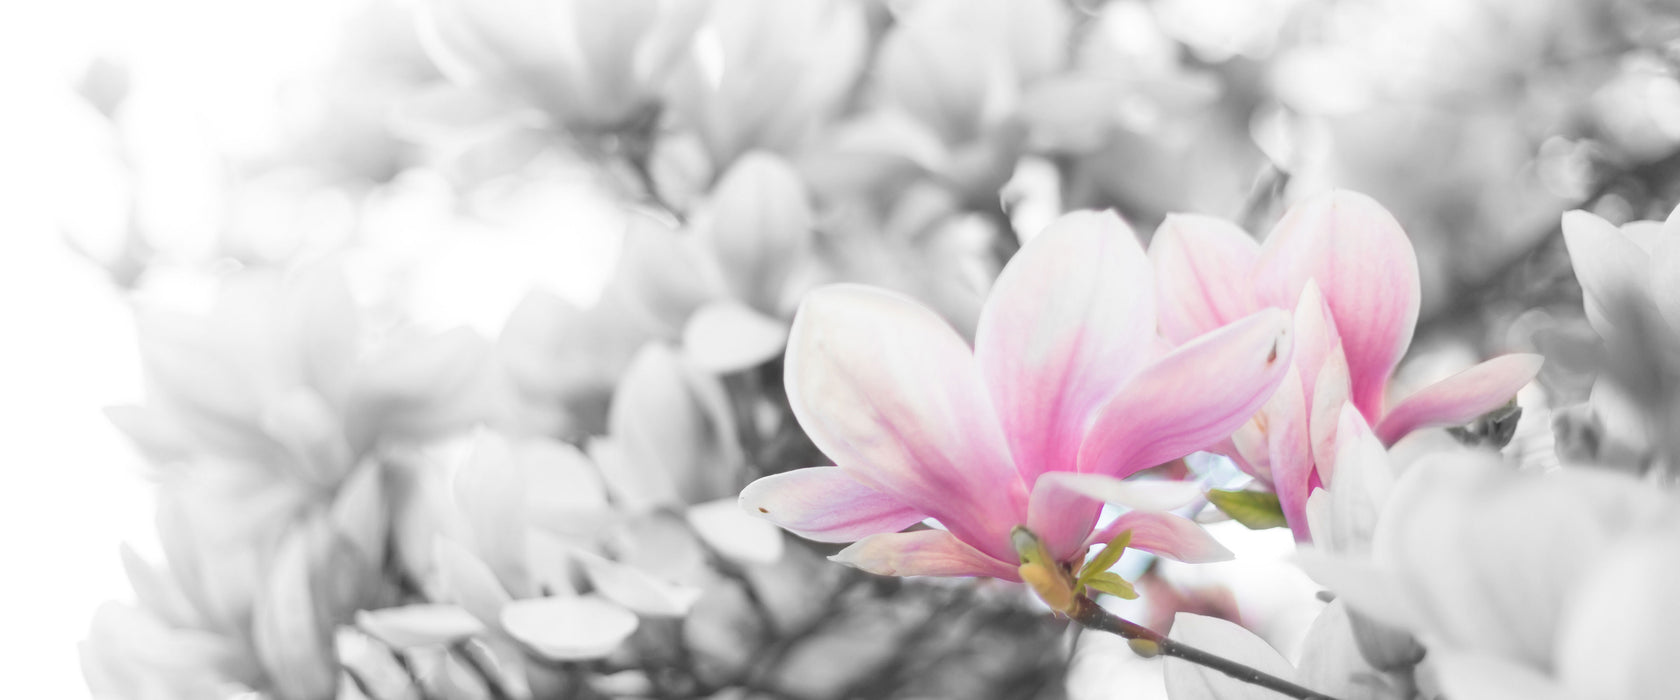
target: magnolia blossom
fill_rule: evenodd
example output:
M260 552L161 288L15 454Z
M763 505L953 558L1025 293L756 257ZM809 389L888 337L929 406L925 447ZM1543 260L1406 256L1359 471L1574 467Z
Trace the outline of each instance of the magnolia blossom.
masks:
M788 163L773 154L755 151L739 157L695 210L686 226L676 230L645 217L635 220L627 233L615 286L660 339L680 340L687 358L709 370L724 374L760 364L782 352L798 283L797 273L809 267L813 244L814 213L804 183Z
M1378 700L1402 700L1413 697L1412 684L1374 669L1357 652L1351 633L1357 630L1344 603L1337 601L1326 607L1313 623L1303 641L1298 663L1291 663L1263 639L1238 624L1223 619L1181 612L1174 619L1171 638L1333 697ZM1274 692L1262 689L1205 667L1173 657L1167 657L1164 671L1167 694L1174 700L1259 700L1278 696Z
M1261 405L1286 373L1292 347L1288 313L1268 309L1164 355L1154 332L1156 317L1148 261L1130 229L1114 215L1085 212L1066 215L1028 243L1001 273L981 313L974 349L926 307L891 292L853 285L824 286L808 295L795 319L785 366L789 401L800 424L836 466L811 467L763 478L742 491L741 506L803 536L820 541L855 542L834 559L882 575L985 576L1020 581L1011 530L1021 525L1036 534L1055 563L1080 562L1089 547L1131 529L1131 546L1187 561L1209 561L1229 554L1186 518L1148 509L1134 510L1098 529L1103 501L1170 508L1172 499L1121 478L1213 444L1239 425ZM938 528L900 531L931 518Z
M862 7L854 3L827 1L790 3L773 0L740 0L709 4L683 58L668 81L664 95L671 112L672 122L697 138L712 171L721 170L741 154L758 147L789 154L810 141L820 123L839 107L863 67L869 40Z
M636 353L613 395L607 434L590 440L587 453L572 445L541 437L510 438L487 432L478 435L472 457L446 486L424 481L431 506L404 522L403 536L415 565L438 601L364 613L358 621L377 637L398 648L437 646L468 637L483 639L500 655L518 659L521 647L556 661L599 658L615 652L643 618L683 617L721 578L709 564L708 548L724 560L747 566L772 563L781 556L783 541L776 527L740 512L732 495L740 479L742 460L727 395L717 377L693 369L671 348L652 342ZM511 660L513 676L519 676L520 662Z
M1572 211L1564 215L1562 228L1574 270L1583 290L1587 318L1595 330L1607 337L1616 333L1614 304L1648 300L1672 329L1680 333L1680 276L1673 273L1680 268L1680 207L1663 222L1647 221L1634 222L1618 228L1601 218L1585 211Z
M1575 210L1564 215L1562 227L1575 275L1581 286L1586 319L1605 343L1603 375L1593 386L1589 405L1601 420L1610 442L1629 447L1641 453L1666 452L1670 470L1680 458L1680 438L1675 437L1676 421L1680 421L1680 404L1669 390L1680 370L1680 271L1680 208L1664 222L1636 221L1618 228L1590 213Z
M1261 246L1234 224L1206 216L1172 215L1157 232L1150 251L1155 266L1162 334L1171 342L1182 343L1268 307L1294 310L1297 345L1291 376L1254 419L1237 432L1224 449L1241 467L1276 490L1289 523L1299 539L1308 539L1304 504L1313 489L1331 486L1337 422L1343 403L1351 402L1386 445L1422 428L1463 424L1507 402L1539 371L1540 356L1519 354L1500 356L1430 385L1391 405L1387 393L1390 376L1411 342L1420 302L1417 262L1408 238L1393 217L1369 196L1339 190L1306 200L1290 209Z
M451 80L497 103L480 108L504 119L524 107L535 108L560 126L582 131L619 127L655 106L659 87L675 66L704 9L699 4L648 0L568 0L561 2L512 1L487 4L444 0L429 0L421 5L420 34L429 54Z
M1449 455L1411 466L1398 481L1374 529L1370 558L1313 556L1303 561L1309 573L1357 610L1419 636L1448 696L1481 698L1670 697L1680 692L1672 667L1672 633L1680 614L1666 583L1680 572L1680 499L1633 478L1604 470L1564 469L1541 475L1513 472L1481 454Z
M112 408L109 415L140 447L157 470L159 540L166 560L161 567L130 556L129 576L142 600L138 615L110 614L94 630L105 637L89 640L88 664L106 663L100 648L121 647L165 629L169 638L196 639L192 646L233 645L256 660L227 679L289 699L329 695L338 679L332 648L333 630L359 608L377 605L391 593L381 574L386 555L388 452L429 442L475 422L484 412L489 364L486 343L464 330L429 335L399 329L377 343L338 269L321 265L284 275L265 271L240 272L223 280L211 311L204 315L145 310L140 316L139 337L148 390L144 405ZM194 675L164 663L148 669L166 678ZM188 659L214 661L218 654L194 651Z

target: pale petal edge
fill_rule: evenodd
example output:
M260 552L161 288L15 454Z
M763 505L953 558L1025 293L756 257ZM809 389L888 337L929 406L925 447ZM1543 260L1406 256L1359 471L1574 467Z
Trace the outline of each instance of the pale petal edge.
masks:
M1511 354L1497 357L1462 371L1413 393L1385 414L1374 430L1385 445L1390 445L1414 431L1432 427L1463 425L1513 399L1517 393L1538 374L1543 363L1543 357L1535 354Z
M1092 534L1087 544L1108 542L1125 530L1133 531L1128 547L1153 553L1186 563L1208 563L1231 560L1235 556L1198 524L1186 518L1169 513L1145 511L1131 511L1117 518L1107 526Z
M857 542L832 556L830 560L879 575L894 576L988 577L1014 581L1020 581L1016 566L996 559L959 540L945 530L930 529L907 532L872 535Z
M925 515L895 499L861 484L838 466L822 466L794 470L761 478L747 485L740 494L739 503L743 510L807 539L822 542L853 542L873 535L897 532L925 519Z

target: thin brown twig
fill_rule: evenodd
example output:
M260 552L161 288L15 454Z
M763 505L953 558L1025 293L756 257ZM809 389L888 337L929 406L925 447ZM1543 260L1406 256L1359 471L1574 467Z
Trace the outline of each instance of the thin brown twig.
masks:
M1238 680L1275 691L1289 697L1305 700L1335 700L1330 696L1317 692L1243 664L1173 640L1159 633L1110 613L1088 597L1081 595L1076 600L1071 617L1085 627L1115 634L1133 642L1135 651L1141 646L1153 652L1187 661L1219 672Z

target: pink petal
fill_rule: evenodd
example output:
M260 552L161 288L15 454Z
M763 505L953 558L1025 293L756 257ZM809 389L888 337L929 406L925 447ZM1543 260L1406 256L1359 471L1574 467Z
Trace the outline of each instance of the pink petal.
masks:
M1073 471L1085 426L1092 411L1150 360L1151 344L1139 340L1151 337L1156 322L1149 263L1132 230L1112 212L1079 212L1063 216L1024 246L1001 272L983 309L978 325L975 353L998 411L1018 469L1027 484L1048 471Z
M1410 343L1419 310L1420 284L1415 252L1400 225L1381 205L1364 195L1346 191L1336 191L1307 200L1291 208L1277 225L1264 246L1257 282L1273 304L1293 306L1309 280L1316 280L1331 309L1349 360L1355 402L1370 420L1380 414L1387 379Z
M1247 316L1263 306L1253 289L1252 278L1261 247L1248 233L1231 223L1214 217L1186 214L1171 214L1163 221L1150 244L1149 255L1154 266L1160 316L1160 331L1170 342L1181 343Z
M1269 308L1189 343L1150 366L1098 410L1079 455L1079 471L1121 477L1208 447L1229 436L1260 408L1289 370L1292 345L1289 313Z
M816 446L862 484L937 519L959 537L1001 560L1015 560L1009 533L1026 515L1027 491L1013 463L975 359L961 337L930 310L894 292L856 285L833 285L809 292L796 316L785 361L786 387L793 412Z
M1537 375L1543 362L1542 356L1531 354L1510 354L1494 358L1432 384L1407 397L1385 415L1377 425L1376 433L1385 445L1391 445L1406 435L1424 428L1463 425L1508 402Z
M1066 561L1083 550L1104 503L1146 510L1168 510L1185 506L1201 497L1200 489L1195 483L1178 481L1127 481L1103 475L1066 472L1048 472L1039 477L1032 491L1029 507L1027 525L1045 544L1054 560Z
M1343 352L1342 346L1338 345L1329 354L1312 389L1308 406L1311 447L1311 458L1316 464L1321 480L1327 483L1331 480L1336 454L1336 439L1340 415L1343 405L1351 401L1351 383L1347 358Z
M1333 316L1316 282L1309 280L1302 292L1296 306L1294 318L1295 343L1294 364L1300 371L1300 379L1303 390L1310 396L1316 384L1318 375L1333 352L1341 353L1340 340Z
M826 466L798 469L761 478L748 485L741 493L739 502L742 509L803 537L820 542L851 542L876 534L897 532L925 519L925 515L888 496L863 485L839 467Z
M1298 541L1310 540L1305 509L1310 490L1309 483L1314 464L1310 447L1308 417L1305 396L1298 378L1298 369L1292 367L1287 377L1268 401L1262 413L1266 424L1267 452L1271 470L1272 484L1287 522Z
M833 561L884 576L979 576L1019 581L1017 566L998 560L970 546L946 531L932 529L872 535L847 547L829 559Z
M1192 520L1169 513L1146 511L1131 511L1120 516L1107 526L1090 537L1088 544L1106 543L1125 530L1133 531L1129 547L1150 552L1186 563L1205 563L1229 560L1234 555Z
M1109 504L1137 510L1160 511L1173 510L1197 502L1202 496L1200 487L1195 482L1139 479L1125 480L1104 475L1066 472L1053 472L1041 476L1035 486L1034 495L1041 491L1061 491L1079 494L1083 497Z
M1214 446L1210 447L1208 451L1228 456L1244 472L1269 485L1272 481L1271 464L1267 442L1266 422L1257 415L1241 426L1227 439Z
M1576 277L1583 290L1585 312L1589 322L1603 336L1612 329L1610 309L1625 298L1641 296L1649 278L1650 254L1604 219L1584 211L1576 210L1563 214L1562 231Z

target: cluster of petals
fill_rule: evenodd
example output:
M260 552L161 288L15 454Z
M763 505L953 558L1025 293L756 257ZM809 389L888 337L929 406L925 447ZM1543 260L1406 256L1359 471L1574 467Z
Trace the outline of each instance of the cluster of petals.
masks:
M1420 305L1419 269L1412 245L1395 218L1369 196L1346 191L1334 191L1302 201L1285 213L1262 245L1234 224L1206 216L1173 215L1162 224L1150 246L1160 304L1160 331L1169 343L1183 343L1267 308L1293 309L1296 346L1291 373L1254 419L1237 431L1222 448L1240 467L1273 488L1298 539L1308 539L1305 504L1314 489L1331 486L1337 428L1343 405L1351 402L1386 446L1419 429L1465 424L1511 400L1539 371L1541 357L1527 354L1502 355L1425 387L1391 406L1387 394L1391 374L1411 343Z
M1586 211L1573 211L1563 215L1562 230L1576 278L1581 286L1586 319L1603 343L1595 369L1600 373L1586 402L1601 433L1596 451L1600 460L1621 461L1630 452L1637 460L1656 459L1657 470L1673 471L1680 444L1663 417L1680 411L1680 398L1665 390L1662 378L1680 372L1675 349L1680 349L1680 255L1680 208L1665 221L1633 221L1618 227Z
M835 560L886 575L987 576L1018 581L1011 529L1023 525L1038 536L1056 561L1077 562L1090 548L1129 528L1133 547L1188 561L1216 560L1230 555L1193 522L1164 511L1195 497L1189 485L1120 479L1214 444L1248 420L1286 376L1292 349L1289 313L1266 309L1171 350L1159 341L1152 266L1132 231L1113 214L1078 212L1062 217L1027 243L1002 271L982 309L973 348L934 312L896 293L855 285L833 285L809 293L795 317L784 364L790 405L800 424L833 463L761 478L742 491L742 507L813 541L854 542ZM1136 507L1099 528L1105 502ZM930 519L939 527L902 531Z
M1680 616L1667 582L1680 572L1680 550L1673 545L1680 532L1680 499L1634 477L1600 469L1561 469L1541 474L1514 471L1484 453L1448 453L1410 466L1395 482L1382 512L1369 529L1371 544L1369 556L1315 553L1302 560L1307 572L1355 610L1420 640L1446 694L1453 697L1502 698L1628 698L1673 697L1680 689L1673 671L1672 631ZM1381 661L1384 655L1361 639L1361 653Z

